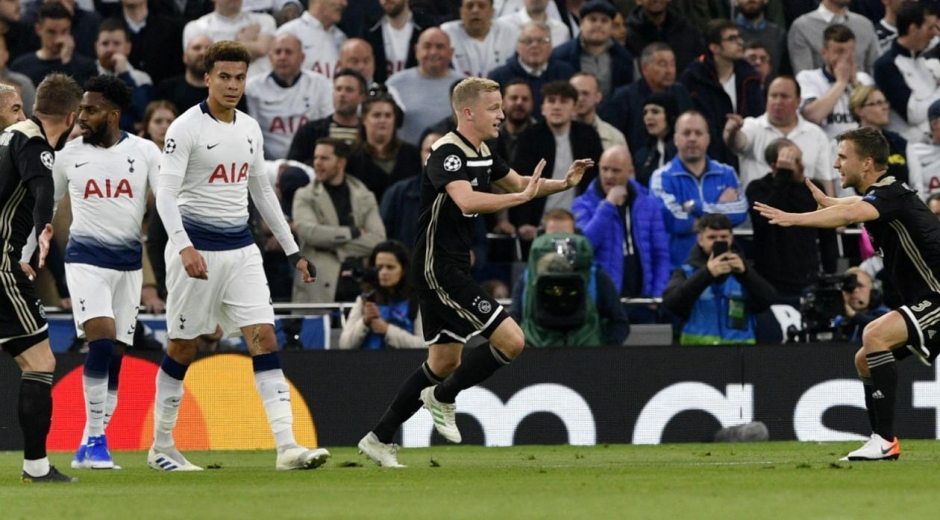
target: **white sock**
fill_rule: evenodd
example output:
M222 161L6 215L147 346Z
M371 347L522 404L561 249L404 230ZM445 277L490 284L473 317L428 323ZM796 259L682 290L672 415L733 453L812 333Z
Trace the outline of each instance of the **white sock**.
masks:
M48 458L44 457L45 458L34 460L24 460L23 465L23 471L33 477L41 477L47 475L50 470L50 464Z
M263 402L269 423L278 449L295 446L296 444L292 429L293 418L291 406L290 390L283 373L281 369L275 369L254 373L257 390Z
M104 428L107 429L116 408L118 404L118 398L117 389L108 389L107 394L107 399L105 411L104 422Z
M83 375L82 379L85 398L86 421L85 434L89 437L96 437L104 434L104 420L106 408L108 375L103 378L96 378Z
M154 405L154 447L169 448L174 446L173 431L178 419L180 405L184 392L183 381L170 377L162 368L157 372L156 383L156 393Z

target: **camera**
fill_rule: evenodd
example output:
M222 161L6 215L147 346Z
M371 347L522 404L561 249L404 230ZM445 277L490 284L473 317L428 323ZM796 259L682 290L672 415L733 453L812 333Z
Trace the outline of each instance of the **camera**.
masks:
M859 283L855 273L846 275L820 275L810 288L805 296L801 298L800 310L802 319L802 331L788 330L788 339L802 342L825 341L842 341L847 339L835 322L836 317L844 314L845 305L842 292L853 292Z
M378 276L379 270L377 267L371 267L355 266L347 269L343 269L340 274L341 278L350 279L360 286L361 290L361 295L364 301L375 302L375 291L379 285L379 280Z

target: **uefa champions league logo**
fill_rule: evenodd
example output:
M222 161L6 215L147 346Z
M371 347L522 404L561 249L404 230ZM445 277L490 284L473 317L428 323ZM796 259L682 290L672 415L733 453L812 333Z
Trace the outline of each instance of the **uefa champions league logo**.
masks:
M176 144L175 139L170 138L166 140L165 144L164 153L167 154L171 154L175 151L176 147Z
M443 162L443 166L446 171L451 172L457 171L461 168L462 162L458 156L454 155L448 155Z

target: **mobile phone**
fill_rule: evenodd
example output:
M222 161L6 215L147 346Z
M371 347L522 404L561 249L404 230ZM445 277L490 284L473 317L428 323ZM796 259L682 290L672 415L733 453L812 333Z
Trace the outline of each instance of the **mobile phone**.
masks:
M729 251L729 242L721 240L723 241L715 241L713 244L713 250L712 252L714 257L717 257Z

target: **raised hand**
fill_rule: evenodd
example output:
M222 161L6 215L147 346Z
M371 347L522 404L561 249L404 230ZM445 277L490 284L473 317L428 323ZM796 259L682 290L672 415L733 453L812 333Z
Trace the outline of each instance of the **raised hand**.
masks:
M567 188L571 188L577 186L580 182L585 172L593 166L595 162L589 158L587 159L579 159L574 161L569 168L568 172L566 173L565 182Z
M524 201L529 201L536 197L539 191L545 182L541 177L545 164L545 160L543 158L536 167L532 175L529 179L525 189L521 193Z
M768 220L770 224L778 225L784 227L788 227L794 225L790 218L792 214L785 212L760 202L755 202L754 207L762 216Z

